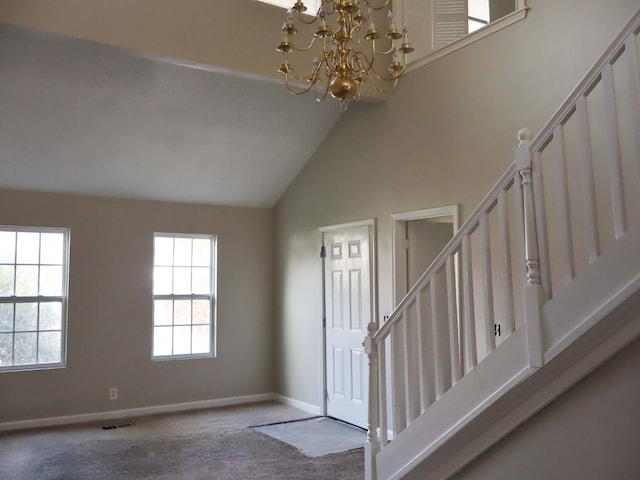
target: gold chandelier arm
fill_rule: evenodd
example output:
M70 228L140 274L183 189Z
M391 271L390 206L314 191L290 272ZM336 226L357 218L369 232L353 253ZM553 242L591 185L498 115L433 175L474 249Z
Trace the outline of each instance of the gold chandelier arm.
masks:
M382 51L378 51L376 47L376 40L372 38L369 41L370 47L374 55L387 55L391 54L394 48L394 42L392 41L390 46L388 50Z
M298 52L302 52L309 51L315 44L317 37L313 36L311 41L309 45L307 47L301 48L296 47L292 42L289 42L291 49Z
M299 48L292 44L291 45L292 50L296 51L297 52L304 52L308 51L313 47L315 42L315 37L314 39L308 46L303 48Z
M391 79L387 79L381 78L373 69L366 72L369 80L370 84L377 92L387 94L391 93L396 87L399 76L395 76L395 77ZM381 87L377 85L375 80L371 75L372 70L375 76L375 77L385 82L392 81L390 88L386 89Z
M391 46L388 50L384 51L382 51L374 50L375 54L378 55L385 56L391 54L393 51L394 47L392 44Z
M387 77L380 75L373 66L370 70L366 71L368 77L372 80L371 74L379 80L384 82L395 81L401 77L406 68L404 64L401 69L393 73L391 76Z
M319 82L314 82L312 85L313 89L313 93L316 100L319 102L325 99L327 96L329 92L329 82L325 82L324 91L321 95L318 95L317 91L316 86Z
M374 77L383 82L395 81L403 74L406 68L406 56L404 59L404 63L401 69L395 72L390 76L384 76L378 73L375 68L373 58L370 61L363 52L358 52L354 57L355 62L361 67L360 72L367 74L367 77L373 82L373 77Z
M285 74L285 83L287 90L291 93L295 95L301 95L307 93L312 88L314 84L312 83L311 83L306 87L301 90L297 90L291 87L290 83L289 82L289 76L292 76L297 79L296 77L290 74Z
M372 10L377 11L381 10L389 6L391 2L391 0L385 0L382 5L377 6L372 4L370 0L365 0L364 2L366 6Z
M318 20L318 14L313 15L309 21L305 20L305 16L302 12L297 12L296 19L305 25L310 25L314 23Z
M335 1L333 0L322 0L321 4L321 8L323 8L327 15L332 15L335 11Z
M294 74L294 73L290 71L285 74L300 82L313 82L316 77L317 79L318 73L315 69L312 73L307 76L298 76Z
M366 73L373 68L374 60L373 55L370 60L365 53L360 51L354 54L354 62L361 67L361 70L358 70L362 73Z

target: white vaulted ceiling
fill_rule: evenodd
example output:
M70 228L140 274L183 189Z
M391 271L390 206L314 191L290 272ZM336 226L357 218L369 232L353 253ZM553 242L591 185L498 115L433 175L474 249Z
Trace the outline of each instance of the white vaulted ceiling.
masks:
M281 83L258 72L233 72L214 66L191 67L131 49L0 23L0 188L6 188L242 206L273 206L286 188L339 118L340 110L336 102L317 103L310 98L290 96Z

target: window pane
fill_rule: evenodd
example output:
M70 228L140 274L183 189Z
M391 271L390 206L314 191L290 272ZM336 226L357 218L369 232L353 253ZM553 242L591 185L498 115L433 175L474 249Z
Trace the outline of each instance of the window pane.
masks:
M210 326L194 326L192 334L192 353L210 353Z
M486 24L469 19L468 24L468 29L469 33L473 32L485 26Z
M154 237L154 265L170 266L173 265L173 239L166 237Z
M490 19L489 16L489 0L468 0L468 16L483 20L488 23Z
M8 366L12 365L13 343L13 334L0 334L0 366Z
M174 325L187 325L191 324L191 300L174 300Z
M14 292L14 266L0 265L0 296L12 296Z
M194 267L192 274L193 275L192 292L190 293L199 294L206 294L210 293L210 269L201 267Z
M63 265L64 241L64 235L61 233L41 233L41 252L40 263L45 264Z
M173 301L171 300L154 300L154 325L172 325Z
M191 237L185 235L155 234L154 239L154 356L165 356L211 353L212 317L212 302L208 299L195 299L194 296L210 296L212 287L212 263L213 259L212 242L211 238ZM201 328L193 329L194 324Z
M164 356L172 354L172 327L154 327L154 347L153 356Z
M28 266L18 265L16 268L16 279L15 296L36 296L38 292L38 266Z
M62 296L62 279L63 273L62 266L42 266L40 269L40 295L49 296Z
M208 239L193 239L193 265L196 266L209 267L211 263L210 261L211 247L211 241Z
M173 351L174 355L185 354L191 353L191 326L181 326L179 327L174 327L174 334Z
M207 300L193 300L193 324L210 324L210 302Z
M191 262L192 248L191 250L192 238L175 238L175 250L174 265L181 266L190 266Z
M15 342L14 365L36 364L37 337L37 333L15 333Z
M191 294L191 267L174 267L174 284L173 293L178 294Z
M39 333L38 354L38 364L47 363L61 363L61 332L43 332Z
M14 232L0 231L0 263L15 263L15 249L16 233Z
M39 260L39 238L40 234L36 232L17 232L17 263L26 264L37 264Z
M63 294L65 282L67 233L61 229L34 229L0 232L0 297L21 297L18 302L11 299L13 303L0 303L0 366L5 370L13 366L61 363L65 360L62 347L64 343L65 328L63 305L65 301ZM39 296L60 297L51 301L40 301L28 299ZM2 264L3 261L13 263L12 265Z
M39 330L62 330L62 302L44 302L40 303L40 307Z
M158 295L171 294L172 292L172 267L154 267L154 284L153 286L154 294Z
M38 314L37 309L38 303L17 303L15 306L15 331L33 331L37 330Z
M10 304L0 303L0 332L13 332L13 311L14 305Z

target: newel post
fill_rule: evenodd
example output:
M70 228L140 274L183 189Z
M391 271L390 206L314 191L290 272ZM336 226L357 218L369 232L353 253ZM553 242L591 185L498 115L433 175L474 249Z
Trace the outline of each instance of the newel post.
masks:
M380 444L378 439L377 432L379 426L378 383L378 374L377 345L374 336L378 327L375 322L370 322L367 326L367 335L364 341L364 351L368 358L369 374L368 403L368 427L367 438L365 444L365 480L376 480L376 456L380 449Z
M531 134L528 129L521 129L518 133L519 145L516 152L516 161L522 185L523 203L524 237L526 272L524 291L524 302L529 364L532 367L541 367L543 363L543 350L540 311L542 296L542 291L539 254L534 203L534 192L532 182L532 167Z

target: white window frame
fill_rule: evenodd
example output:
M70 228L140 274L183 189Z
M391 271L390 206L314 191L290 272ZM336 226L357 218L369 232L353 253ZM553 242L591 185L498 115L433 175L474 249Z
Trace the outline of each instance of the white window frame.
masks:
M21 303L36 303L61 302L60 357L60 362L50 363L37 363L40 345L36 344L36 363L0 366L0 373L33 370L41 370L65 368L67 355L68 296L70 229L66 228L7 226L2 225L0 231L16 232L16 248L17 246L17 234L22 232L43 233L56 233L63 234L62 271L62 290L60 296L43 295L27 296L15 296L15 290L13 296L0 296L0 303L14 305L13 319L14 323L13 330L9 332L13 335L14 346L12 357L15 358L15 334L23 332L15 330L15 305ZM49 330L40 330L40 313L38 309L38 323L36 330L23 333L35 333L45 332ZM37 264L39 275L41 266L48 266L40 262L40 257ZM19 264L16 256L13 264L15 268ZM15 285L16 269L14 273L14 289Z
M409 57L410 62L407 66L407 73L421 67L441 58L497 32L513 24L526 18L529 8L526 4L526 0L515 0L515 7L514 11L498 19L479 29L469 33L457 40L443 47L429 52L421 57L413 58ZM397 19L404 19L405 2L413 0L393 0L393 10ZM409 31L409 39L411 42L411 31Z
M153 361L165 361L183 359L206 358L212 358L216 357L217 344L217 315L216 317L217 305L216 293L217 285L217 237L212 234L194 234L155 232L153 238L153 268L155 272L155 240L160 237L176 239L177 238L202 239L210 240L210 290L208 294L159 294L153 293L152 308L152 343L151 356ZM163 355L155 355L155 328L168 328L165 326L157 326L155 323L155 300L204 300L210 301L209 321L210 331L210 352L202 353L194 353ZM176 325L172 325L172 339L175 329ZM172 265L175 269L175 261ZM193 326L193 322L189 325Z

